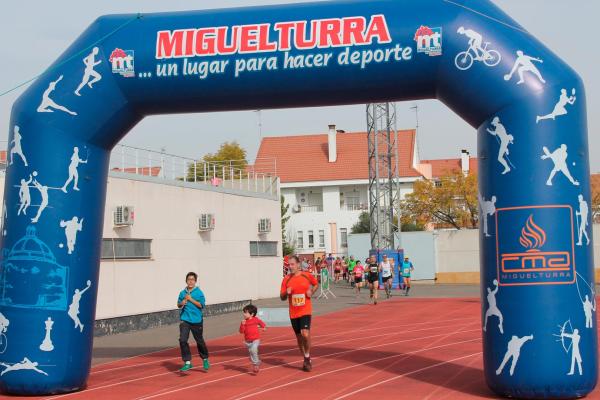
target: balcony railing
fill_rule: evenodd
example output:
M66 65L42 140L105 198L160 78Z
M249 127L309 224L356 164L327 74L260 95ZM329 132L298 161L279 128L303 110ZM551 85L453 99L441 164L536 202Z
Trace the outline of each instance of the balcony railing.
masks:
M311 206L299 206L299 212L303 213L312 212L322 212L323 210L323 206L321 205L313 205Z
M368 210L368 206L365 204L347 204L347 205L340 207L344 210L349 211L361 211Z
M252 165L245 165L239 161L229 161L209 162L143 149L118 144L111 153L110 170L113 172L140 175L162 179L187 182L257 193L266 193L277 196L279 192L279 181L276 175L276 166L273 160L260 160L260 172Z

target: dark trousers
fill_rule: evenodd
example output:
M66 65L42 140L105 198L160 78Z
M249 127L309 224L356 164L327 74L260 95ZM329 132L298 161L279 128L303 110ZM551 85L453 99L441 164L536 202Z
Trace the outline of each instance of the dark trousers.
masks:
M179 327L180 329L180 333L179 342L183 361L191 361L192 357L188 341L190 330L197 344L199 354L202 359L207 359L209 356L207 347L203 337L203 323L190 323L182 320Z

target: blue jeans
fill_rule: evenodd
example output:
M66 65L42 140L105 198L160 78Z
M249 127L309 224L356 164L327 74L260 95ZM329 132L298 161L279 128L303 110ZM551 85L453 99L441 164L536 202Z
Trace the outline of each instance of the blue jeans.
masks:
M252 364L257 366L260 365L260 359L258 353L259 343L260 345L260 340L255 340L251 342L245 342L246 346L248 347L250 358Z

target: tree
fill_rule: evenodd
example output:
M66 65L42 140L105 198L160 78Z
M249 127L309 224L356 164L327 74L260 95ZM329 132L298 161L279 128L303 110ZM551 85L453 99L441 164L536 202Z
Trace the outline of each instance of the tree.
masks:
M362 212L359 216L359 220L356 224L352 226L351 231L352 234L363 233L370 233L370 214L367 212ZM405 221L404 217L402 219L401 232L420 231L424 230L424 226L414 223ZM397 218L398 217L394 216L394 231L397 231Z
M222 179L232 179L232 167L233 169L233 178L238 178L241 170L245 171L248 162L246 159L246 150L241 147L237 141L222 143L218 151L215 154L209 153L204 156L201 161L189 164L187 170L187 180L194 181L194 172L196 176L196 180L204 180L205 166L206 164L206 171L207 179L213 178L213 175Z
M290 218L287 214L289 209L289 204L285 204L285 200L282 194L280 198L281 208L281 215L282 237L282 242L283 256L289 255L295 253L295 247L287 241L287 239L285 227Z
M358 222L351 227L351 233L354 234L365 233L369 233L370 231L370 216L368 212L363 212L359 215L359 219Z
M419 225L431 223L446 225L459 229L466 227L476 228L478 223L477 179L475 175L471 174L466 177L460 171L452 174L441 177L439 181L423 180L415 182L412 193L408 194L402 204L403 222L414 222Z
M593 174L591 181L591 206L592 220L594 223L600 215L600 179L595 179L599 175Z

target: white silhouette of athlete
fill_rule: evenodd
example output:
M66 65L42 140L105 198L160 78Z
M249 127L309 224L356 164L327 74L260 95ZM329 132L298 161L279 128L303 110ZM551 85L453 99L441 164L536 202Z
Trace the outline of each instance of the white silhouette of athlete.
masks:
M586 293L585 298L583 302L583 308L586 320L586 328L593 328L593 321L592 316L594 315L591 313L596 311L596 302L595 295L592 303L589 299L589 297Z
M575 180L571 175L568 169L566 160L568 156L566 144L561 144L561 146L551 153L549 152L548 148L544 146L543 150L545 154L541 156L542 161L549 158L554 162L554 166L547 180L546 185L552 186L552 182L553 178L557 172L561 171L574 186L579 186L579 182Z
M511 339L508 343L507 350L504 356L503 360L501 364L496 371L496 375L500 375L508 361L512 356L512 361L511 366L509 372L510 376L513 376L515 368L519 358L520 354L521 347L529 340L533 340L534 336L533 335L525 336L521 338L513 335Z
M488 294L487 295L487 299L489 306L488 310L486 311L484 324L483 331L486 331L488 318L491 316L497 316L499 319L499 329L501 334L503 334L503 317L501 312L497 306L496 301L496 295L499 289L498 285L498 281L494 278L493 284L495 285L495 289L492 291L488 286L487 290Z
M86 164L89 160L83 160L79 158L79 148L74 146L74 150L69 167L69 176L67 180L61 189L63 192L67 193L67 186L74 180L73 190L79 191L78 184L78 173L77 169L80 163Z
M10 323L8 319L1 313L0 314L0 333L6 333L7 330Z
M552 112L546 115L542 116L536 116L536 123L538 123L542 120L550 119L555 120L556 117L564 115L568 113L566 109L567 104L573 105L576 100L575 92L576 93L575 89L573 87L571 96L567 96L567 89L561 89L561 94L558 102L555 106Z
M10 161L9 165L13 165L13 155L16 154L20 156L25 166L29 166L28 165L25 155L23 153L21 143L22 137L19 131L20 127L15 125L13 139L10 144L14 144L10 151Z
M82 81L78 87L74 92L77 96L81 96L80 91L87 83L88 88L92 88L93 84L101 80L102 76L98 72L94 70L94 67L98 65L102 62L101 60L96 62L95 57L99 51L99 47L94 47L91 53L82 60L85 65L85 69L84 74ZM89 78L93 78L91 82Z
M494 136L498 138L500 142L500 146L497 159L504 168L503 175L511 171L511 170L507 162L504 157L509 155L508 145L514 143L514 138L512 135L508 134L504 126L500 122L499 117L494 117L491 123L495 130L487 128L487 132Z
M65 233L67 241L68 254L72 254L75 248L76 238L78 231L82 231L82 226L84 219L79 222L77 216L74 216L71 220L67 221L61 220L60 223L60 227L65 229Z
M70 110L63 106L57 104L50 98L50 94L55 90L57 83L63 79L63 74L55 81L51 82L46 90L43 94L41 103L37 109L38 112L53 112L52 108L58 110L63 111L71 115L77 115L77 113Z
M575 363L577 363L579 374L582 375L582 360L579 348L579 344L581 337L580 337L578 329L574 329L572 334L561 332L561 337L571 338L572 344L571 348L572 354L571 365L570 372L566 375L573 375L574 371Z
M38 373L48 376L47 373L37 368L38 364L37 362L32 362L26 357L19 363L11 365L4 363L0 363L0 365L6 368L0 373L0 377L1 376L8 372L20 370L32 370Z
M18 215L20 215L22 211L25 216L27 209L31 203L31 199L30 190L29 184L31 184L33 179L30 174L28 182L27 180L21 178L20 183L19 195L20 205L18 211Z
M481 213L483 220L483 230L485 237L490 237L488 230L488 216L494 215L496 210L495 205L497 199L495 195L491 197L490 201L486 201L480 194L478 194Z
M590 240L588 235L586 229L588 225L588 218L589 210L587 202L583 199L583 195L580 194L578 197L580 210L576 212L576 219L578 215L579 218L578 241L576 245L581 246L582 244L582 237L585 235L587 242L586 244L589 245L590 244Z
M70 304L68 312L69 317L75 322L75 328L79 327L81 332L83 332L84 326L81 322L78 316L80 312L79 309L80 301L83 294L89 289L91 285L91 281L89 280L85 283L87 283L87 287L81 290L75 289L71 304Z
M35 217L31 219L32 223L37 223L43 211L48 205L48 187L40 184L36 177L33 181L34 186L39 192L41 196L41 202L37 213ZM37 176L37 171L33 171L33 176Z
M457 33L464 35L469 38L469 43L468 41L469 47L473 50L476 55L475 60L481 61L482 59L481 55L485 53L482 47L483 40L482 35L475 31L471 29L466 29L462 26L458 28Z
M504 76L504 80L507 81L511 80L515 72L517 72L520 78L517 84L521 84L524 83L524 78L523 76L524 72L529 72L536 76L542 83L546 83L541 74L537 68L533 63L533 61L543 63L542 59L532 57L524 55L523 51L519 50L517 52L517 58L512 69L509 74Z

